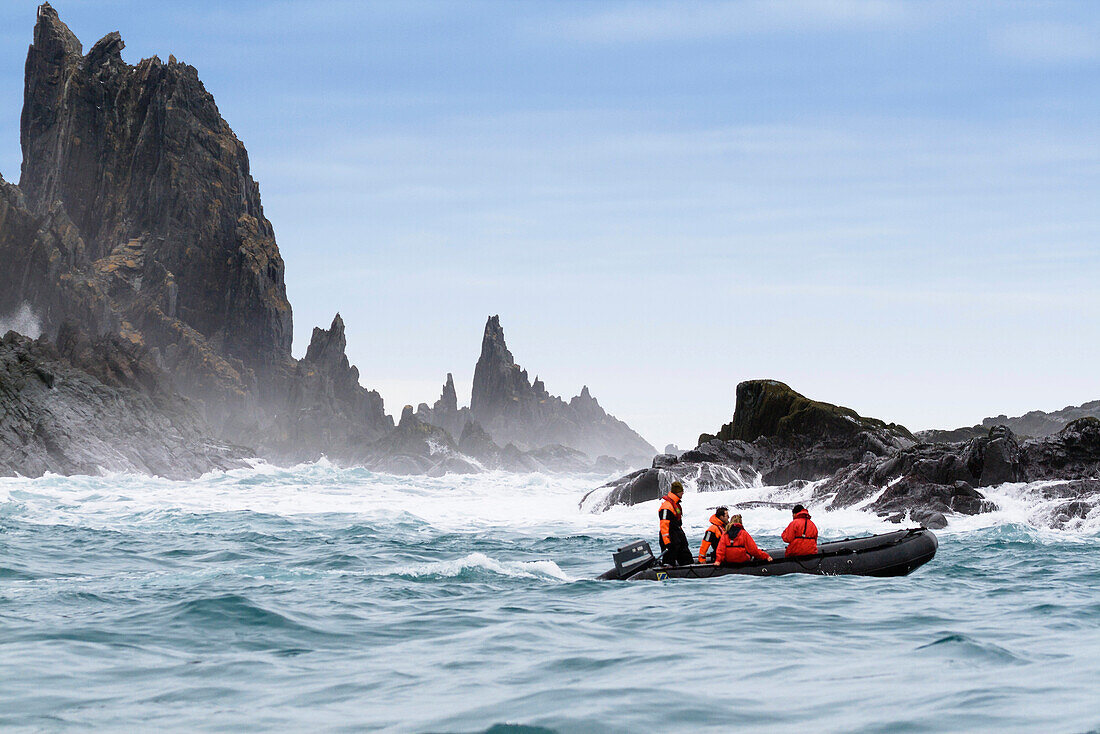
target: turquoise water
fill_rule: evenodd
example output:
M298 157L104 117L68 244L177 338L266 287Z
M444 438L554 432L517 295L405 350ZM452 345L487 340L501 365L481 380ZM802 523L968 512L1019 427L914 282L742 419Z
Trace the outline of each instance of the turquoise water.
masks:
M578 509L576 499L602 478L499 475L436 479L395 478L318 464L283 471L262 467L180 483L129 476L0 480L0 727L16 730L144 730L201 731L309 730L634 732L747 730L788 732L1095 731L1100 724L1100 539L1091 517L1068 531L1044 527L1045 510L1026 487L1008 487L993 495L1003 511L943 531L937 559L906 579L729 577L705 582L618 583L589 580L610 565L609 551L626 540L651 535L657 507L646 505L594 515ZM689 492L684 500L693 534L700 535L712 502L775 498L776 489L752 488L713 496ZM869 515L814 510L825 537L890 529ZM762 545L774 545L784 517L778 510L746 510L746 522Z

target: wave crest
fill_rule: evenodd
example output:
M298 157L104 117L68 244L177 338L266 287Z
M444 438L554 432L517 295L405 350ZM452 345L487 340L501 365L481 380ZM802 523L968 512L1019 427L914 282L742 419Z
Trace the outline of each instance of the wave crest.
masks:
M499 561L479 552L474 552L457 559L399 566L383 571L369 572L373 576L395 576L409 578L451 578L489 574L517 578L529 578L567 582L574 581L555 562L548 560L526 561Z

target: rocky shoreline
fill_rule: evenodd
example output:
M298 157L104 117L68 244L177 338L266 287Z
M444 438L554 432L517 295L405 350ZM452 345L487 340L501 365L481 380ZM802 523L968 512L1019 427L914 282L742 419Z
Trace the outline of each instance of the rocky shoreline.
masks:
M996 509L980 489L1009 482L1053 482L1043 490L1053 498L1064 499L1056 515L1065 521L1086 516L1100 502L1100 418L1084 417L1071 421L1054 435L1021 441L1009 428L995 424L982 436L959 442L921 442L903 427L859 415L850 409L810 400L778 381L758 380L738 384L734 418L715 435L703 434L697 447L680 455L656 455L650 468L635 471L586 494L580 506L598 512L615 505L643 502L663 496L672 480L679 480L701 492L761 485L781 485L804 489L805 501L814 507L841 508L857 505L898 523L906 519L934 528L947 526L950 515L972 515Z

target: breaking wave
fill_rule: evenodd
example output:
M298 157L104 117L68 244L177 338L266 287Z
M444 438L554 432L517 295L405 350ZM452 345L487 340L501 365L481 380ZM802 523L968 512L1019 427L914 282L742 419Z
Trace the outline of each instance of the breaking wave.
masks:
M501 472L438 477L395 476L357 468L341 468L323 459L290 467L278 467L258 460L246 468L207 473L195 481L175 481L133 474L67 477L49 474L40 478L0 478L0 518L16 514L25 521L107 527L163 521L185 522L190 514L243 512L284 517L336 514L387 527L406 526L456 531L507 529L511 532L583 534L596 537L634 532L650 535L656 500L632 506L615 506L602 513L589 512L590 502L578 509L578 498L611 478L593 474L520 474ZM739 508L756 531L778 534L788 521L790 503L808 502L824 534L830 528L841 534L881 532L894 526L867 510L874 497L845 509L810 503L817 483L796 487L769 487L756 482L732 482L735 488L696 492L698 476L686 477L685 525L702 533L713 508L722 505ZM964 532L1004 525L1021 526L1041 531L1088 536L1100 532L1100 497L1064 497L1056 490L1063 482L1024 483L981 489L997 510L973 516L953 515L945 532Z
M566 582L573 580L561 570L555 562L551 560L511 562L495 560L482 553L472 553L458 559L395 567L382 571L371 572L375 575L398 576L409 578L434 577L474 577L486 573L515 578L550 579Z

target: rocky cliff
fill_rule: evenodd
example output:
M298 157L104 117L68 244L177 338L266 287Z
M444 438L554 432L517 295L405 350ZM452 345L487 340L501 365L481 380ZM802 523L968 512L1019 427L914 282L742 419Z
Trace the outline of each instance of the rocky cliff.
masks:
M0 182L0 315L26 309L36 316L47 339L56 340L63 325L91 338L112 337L128 344L169 375L173 389L191 400L203 430L221 440L250 444L258 454L277 461L314 457L333 447L345 453L379 439L394 423L383 413L381 397L358 385L358 372L345 360L342 322L338 317L329 331L319 330L300 364L291 357L292 310L285 294L283 261L249 170L248 155L190 65L152 57L132 66L122 59L123 42L116 32L103 37L87 52L48 4L41 5L27 57L21 132L23 163L19 186Z
M117 32L103 37L85 54L80 43L48 4L41 6L27 58L21 133L23 164L20 181L22 230L36 233L7 284L6 302L28 302L42 319L46 335L53 336L66 320L90 334L121 334L157 350L183 392L202 401L212 419L256 424L258 408L278 395L291 368L291 309L285 293L283 262L249 170L248 156L190 65L154 57L130 66L120 57L124 44Z
M550 394L538 378L531 382L526 371L517 365L505 342L504 333L498 316L491 316L486 323L480 356L475 368L469 415L499 444L512 443L523 451L556 444L582 452L594 458L606 455L631 462L646 461L656 450L623 422L606 413L586 387L569 402Z

